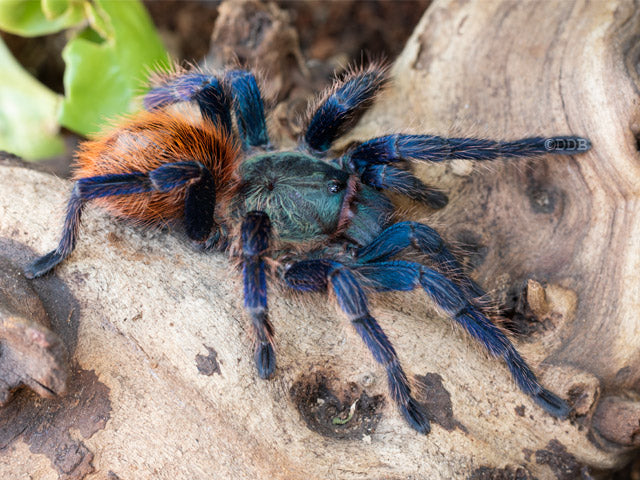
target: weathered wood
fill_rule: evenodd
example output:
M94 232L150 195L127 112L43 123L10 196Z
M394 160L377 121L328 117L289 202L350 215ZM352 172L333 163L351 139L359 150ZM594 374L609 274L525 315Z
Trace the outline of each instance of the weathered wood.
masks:
M52 332L48 315L37 293L32 289L20 270L4 257L0 257L0 407L9 403L13 390L23 385L28 386L40 395L47 397L64 394L66 390L67 370L67 350L59 336Z
M486 356L427 303L421 293L383 295L374 302L374 313L391 337L407 370L415 376L435 420L432 432L424 438L410 429L385 398L386 378L355 334L323 295L292 296L272 293L269 310L277 333L278 369L274 380L262 381L255 374L241 297L242 284L224 256L194 252L178 234L144 231L116 222L89 208L76 252L55 272L77 300L79 320L74 360L82 371L93 370L103 388L79 389L111 403L99 402L103 423L81 431L99 478L231 478L235 479L490 478L485 475L524 478L565 478L622 467L633 445L639 379L640 218L637 213L640 176L636 138L639 128L636 60L640 15L636 5L623 2L436 2L430 7L393 69L394 81L350 137L361 139L392 131L481 136L510 139L531 135L578 134L591 138L595 149L583 157L551 157L522 162L500 160L474 169L464 162L420 168L422 178L449 190L450 204L436 215L413 204L409 215L438 227L449 240L468 250L467 260L474 277L504 305L521 333L517 343L546 385L575 404L576 416L570 421L558 421L545 414L516 389L505 366ZM0 170L0 237L15 262L22 264L56 244L69 184L44 174L5 165ZM15 436L0 455L1 478L56 478L61 470L34 445L34 436ZM341 428L330 422L333 417L345 418L354 399L360 399L354 417Z

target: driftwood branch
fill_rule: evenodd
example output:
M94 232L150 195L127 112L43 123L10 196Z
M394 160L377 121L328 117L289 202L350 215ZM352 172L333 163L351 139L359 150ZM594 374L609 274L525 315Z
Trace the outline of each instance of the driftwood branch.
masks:
M568 421L553 420L516 389L505 366L481 352L432 308L420 292L380 296L372 305L432 413L434 428L426 438L407 426L387 399L384 373L324 295L294 296L272 292L269 309L277 334L278 372L273 381L262 381L255 374L241 297L242 284L225 256L193 252L178 234L136 229L89 208L76 252L50 277L33 282L34 289L60 289L59 304L74 305L75 318L61 338L72 339L73 366L69 397L78 399L31 418L47 418L43 435L67 421L63 442L44 442L30 430L0 429L5 448L0 458L1 477L82 478L93 468L103 478L359 479L372 478L575 478L622 467L637 444L638 425L640 249L638 130L638 8L624 2L436 2L429 8L393 70L394 82L360 123L351 138L362 139L391 131L480 136L509 139L535 135L574 134L589 137L595 148L581 157L551 157L522 162L501 160L475 168L464 162L419 169L423 179L448 190L451 204L436 214L409 204L410 216L437 226L448 240L466 250L465 260L472 275L495 296L519 334L515 342L548 387L570 400L576 411ZM56 244L70 183L23 167L0 166L0 237L5 254L21 265ZM37 400L26 395L20 406L32 412ZM61 448L77 446L66 462Z
M26 385L42 396L49 397L65 393L67 376L67 351L60 337L51 331L49 319L38 294L32 289L20 270L4 257L0 257L0 349L2 353L0 357L0 405L4 407L9 401L13 390L22 385Z

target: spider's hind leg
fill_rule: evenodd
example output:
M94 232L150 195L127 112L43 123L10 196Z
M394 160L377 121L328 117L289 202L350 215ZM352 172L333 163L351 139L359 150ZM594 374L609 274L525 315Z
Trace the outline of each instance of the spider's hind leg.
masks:
M150 90L144 98L144 105L147 110L152 110L183 102L196 102L200 109L202 116L210 120L217 125L231 132L231 108L234 110L238 131L245 149L256 146L267 147L269 142L262 98L255 77L251 72L242 70L232 70L227 72L222 80L213 75L196 72L160 76L156 86Z
M67 207L62 236L56 249L37 259L25 268L25 275L29 278L35 278L46 274L67 257L75 248L83 208L86 201L96 198L115 195L142 193L153 190L153 186L146 175L141 173L127 173L98 176L80 179L75 182Z
M145 109L150 111L178 103L195 101L199 106L202 116L208 119L215 125L225 129L231 132L231 102L229 93L223 83L216 76L195 72L181 74L169 75L162 77L158 84L146 94L143 101Z
M165 164L149 173L136 172L104 175L78 179L75 183L69 200L61 239L56 249L39 258L25 268L25 274L29 279L44 275L65 259L75 248L83 208L86 202L96 198L147 193L155 191L165 192L186 186L185 213L186 234L193 240L203 241L210 234L214 223L213 216L215 205L215 188L213 178L208 169L198 162L177 162Z
M491 354L504 360L508 367L512 376L519 388L550 414L560 418L565 418L571 409L566 402L541 386L535 375L507 337L465 294L455 283L442 274L417 263L399 260L354 266L353 268L369 282L371 287L379 291L389 291L394 290L405 291L420 287L430 296L437 306L457 322Z
M76 184L68 201L62 236L56 249L55 249L40 257L25 267L24 272L26 277L31 279L42 276L50 271L67 257L72 252L75 247L84 201L79 192L78 184Z
M166 164L150 172L149 177L155 188L159 191L166 192L186 185L185 208L184 216L186 233L190 239L200 242L205 241L212 232L214 224L214 214L216 199L215 181L210 171L205 166L198 162L187 161Z
M411 427L421 433L426 434L430 432L430 423L423 408L412 395L409 381L403 369L393 346L378 323L369 313L365 292L354 275L346 266L331 260L322 259L301 261L292 265L285 273L285 281L290 288L302 291L325 290L330 282L338 303L368 348L375 360L385 368L391 397Z
M462 267L447 247L444 241L436 230L424 224L410 221L395 223L387 228L369 244L359 249L356 253L358 263L368 263L386 260L392 257L408 247L412 246L429 257L442 272L452 276L468 297L479 300L487 294L474 281L464 274Z

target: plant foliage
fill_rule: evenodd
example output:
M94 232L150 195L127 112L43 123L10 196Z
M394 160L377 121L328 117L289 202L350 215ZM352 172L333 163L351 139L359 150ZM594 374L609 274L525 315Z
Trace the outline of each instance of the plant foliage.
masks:
M70 28L70 39L62 53L65 64L64 82L65 94L61 96L42 85L24 70L0 41L0 103L0 148L33 160L62 152L63 145L58 133L60 125L83 135L97 132L107 119L133 111L137 108L136 97L142 92L141 87L145 82L148 69L168 64L167 54L143 5L137 0L3 0L0 4L0 30L27 37L46 35Z

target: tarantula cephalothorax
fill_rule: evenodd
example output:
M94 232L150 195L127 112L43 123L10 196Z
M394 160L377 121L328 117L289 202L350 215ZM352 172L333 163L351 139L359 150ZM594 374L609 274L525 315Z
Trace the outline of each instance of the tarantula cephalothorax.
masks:
M255 333L255 360L260 377L269 378L275 371L273 328L267 314L267 261L280 267L273 270L273 279L296 291L330 290L375 359L386 369L391 397L409 424L422 434L431 430L426 414L412 394L410 384L392 344L369 311L367 297L371 291L410 290L421 286L434 302L493 355L504 359L518 387L549 413L564 418L570 410L566 402L544 388L501 329L490 320L482 302L483 290L462 272L462 268L436 231L423 223L392 221L394 209L385 191L398 192L438 209L447 203L445 194L424 184L411 173L411 160L438 162L453 159L486 160L538 156L550 153L573 154L589 150L589 140L577 137L528 138L507 142L468 138L445 138L428 135L388 135L357 143L336 159L329 154L332 143L347 129L388 80L385 70L376 65L349 72L320 97L309 116L305 133L295 151L279 151L269 142L261 94L253 73L235 69L216 75L193 70L157 75L144 101L147 111L130 118L96 140L85 143L78 154L74 183L59 246L25 268L29 277L44 275L71 253L75 245L82 208L91 199L115 215L146 224L162 224L181 219L189 238L207 247L221 248L239 261L244 281L244 303ZM409 247L419 250L430 266L394 257ZM195 119L181 114L172 104L195 101L201 112Z

